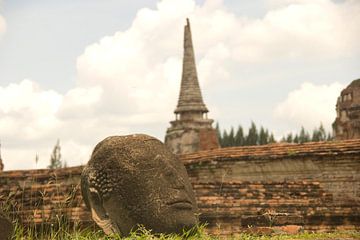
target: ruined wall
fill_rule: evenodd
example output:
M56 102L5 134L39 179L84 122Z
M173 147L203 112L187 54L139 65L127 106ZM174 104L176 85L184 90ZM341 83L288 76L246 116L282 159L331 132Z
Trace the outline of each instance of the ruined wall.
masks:
M211 150L220 148L220 145L218 139L217 133L215 129L211 128L212 129L200 129L199 132L199 150Z
M333 129L335 137L338 140L353 139L360 138L360 78L351 82L351 84L341 91L341 93L337 101L336 108L337 116L333 124Z
M74 167L55 170L46 169L19 171L5 171L0 174L0 206L15 217L18 217L24 225L58 222L60 216L64 215L65 220L74 223L81 223L85 225L93 224L91 220L91 216L89 212L85 210L85 205L82 199L80 191L80 176L83 167Z
M200 207L203 213L202 218L207 220L215 231L217 225L221 225L222 230L229 232L237 232L248 226L262 226L294 224L303 226L308 230L360 229L360 140L355 141L297 144L281 144L253 147L230 148L198 153L184 156L183 160L186 164L197 194Z
M286 225L291 224L301 225L308 230L360 229L360 140L349 140L325 143L289 144L277 144L253 147L245 147L227 148L200 152L181 156L181 160L185 163L196 194L201 213L201 221L209 223L210 232L220 231L225 234L238 232L252 226ZM79 179L82 167L75 167L66 169L54 170L8 171L0 173L0 202L7 202L8 209L16 211L25 224L34 223L50 222L62 215L70 221L87 225L92 224L89 213L85 209L79 189Z
M177 120L171 122L172 126L168 129L165 138L165 143L172 152L176 154L186 154L200 151L204 150L208 150L215 149L220 147L216 133L216 130L212 128L211 124L214 120L206 119L193 119L191 120Z

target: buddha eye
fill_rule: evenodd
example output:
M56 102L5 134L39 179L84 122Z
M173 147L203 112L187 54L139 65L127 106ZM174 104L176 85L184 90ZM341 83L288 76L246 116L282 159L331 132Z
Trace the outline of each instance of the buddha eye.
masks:
M164 160L164 157L160 155L157 155L155 158L155 160L158 165L160 171L166 176L172 176L174 175L176 171L175 170L172 166L168 161Z

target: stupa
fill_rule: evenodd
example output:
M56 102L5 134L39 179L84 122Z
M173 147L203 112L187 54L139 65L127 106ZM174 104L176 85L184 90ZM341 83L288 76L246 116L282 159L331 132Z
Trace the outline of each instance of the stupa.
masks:
M178 154L190 153L198 151L219 148L219 144L215 129L212 127L213 119L208 119L207 114L209 111L203 100L197 75L195 59L193 46L189 19L187 19L184 32L184 50L182 76L180 92L177 106L174 112L176 119L170 122L171 126L167 130L165 138L165 144L171 149L173 153Z
M337 101L336 108L337 116L333 124L333 128L335 139L338 140L353 139L360 138L360 79L356 79L347 87L341 91L341 95L339 96Z

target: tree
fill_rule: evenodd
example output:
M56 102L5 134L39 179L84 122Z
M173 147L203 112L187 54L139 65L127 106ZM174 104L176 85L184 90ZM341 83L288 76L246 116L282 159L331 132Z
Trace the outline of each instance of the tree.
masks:
M308 142L310 141L310 137L308 133L308 131L307 133L302 125L299 137L299 143L303 143Z
M232 126L229 134L228 137L228 146L235 146L235 142L234 129Z
M265 130L261 125L259 136L258 144L260 145L264 145L268 143L269 134L267 130Z
M249 129L248 136L246 138L246 145L250 146L251 145L257 145L258 143L258 132L256 126L254 122L253 123L252 121L251 126Z
M39 162L39 156L36 152L35 159L36 167L37 169L38 160Z
M270 134L268 130L263 127L261 127L258 133L257 128L253 121L249 130L248 135L244 134L244 131L241 125L239 125L236 132L232 126L228 132L224 129L221 135L221 131L218 122L216 125L216 130L218 137L220 146L223 147L237 146L256 145L260 145L271 143L275 143L276 141L273 134Z
M320 123L319 129L315 128L312 135L312 139L311 140L315 142L318 141L327 141L328 137L328 136L324 128L322 123Z
M302 126L299 134L292 135L291 133L281 138L281 141L284 142L303 143L311 141L315 142L320 141L331 141L332 137L331 133L327 133L321 122L319 128L314 128L314 130L310 133L305 130Z
M333 137L331 133L328 133L326 141L332 141L333 139Z
M273 133L271 133L269 138L268 143L276 143L276 141L274 137Z
M286 142L291 143L293 142L293 137L292 133L289 133L286 138Z
M293 139L294 144L295 143L299 143L299 137L297 133Z
M59 139L58 139L55 145L52 153L50 159L50 166L49 164L48 168L53 169L61 168L62 167L61 158L61 150L60 143Z
M218 121L216 124L216 132L217 136L220 146L222 146L223 145L222 140L221 132Z
M320 139L320 141L326 141L327 139L327 135L322 123L320 123L320 126L318 130Z
M224 147L228 147L229 145L229 139L228 134L226 130L224 130L222 136L222 145L220 146Z
M320 141L320 137L321 138L319 130L315 128L313 131L312 137L312 141L315 142Z
M235 136L235 146L243 146L245 142L244 136L243 129L241 125L240 126L239 124L238 129Z

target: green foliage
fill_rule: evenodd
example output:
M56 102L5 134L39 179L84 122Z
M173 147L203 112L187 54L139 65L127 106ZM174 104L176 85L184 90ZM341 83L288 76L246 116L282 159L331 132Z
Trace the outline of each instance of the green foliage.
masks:
M281 142L296 143L314 142L323 141L331 141L333 138L331 134L332 133L326 133L326 131L321 122L319 127L314 129L312 133L310 133L303 128L305 127L301 127L301 129L299 133L294 135L291 133L281 139Z
M241 146L262 145L270 143L275 143L276 141L274 137L273 133L269 133L269 130L264 128L262 125L259 132L256 123L252 122L247 135L244 132L243 128L240 124L235 132L233 126L228 133L225 129L222 134L218 122L216 125L216 130L219 142L221 147Z
M97 240L101 239L106 240L114 239L121 240L178 240L186 239L193 240L201 239L208 240L215 240L219 238L208 235L205 231L205 225L198 226L188 231L184 231L182 235L170 234L154 234L149 230L142 227L133 232L127 237L122 237L117 234L107 236L101 230L95 231L89 228L82 229L78 228L72 228L67 224L64 223L61 227L56 229L52 227L43 231L39 231L34 228L27 228L23 227L17 222L15 222L15 227L13 235L11 240L19 240L28 239L39 240L43 239L54 240L58 239L65 240Z
M283 240L306 239L312 240L319 239L329 240L342 239L360 239L360 232L354 231L349 231L326 233L313 233L305 232L294 235L289 235L281 233L276 233L273 235L260 235L244 233L236 234L233 236L226 238L207 234L204 225L195 228L180 235L170 234L171 235L160 234L154 235L148 230L142 227L136 231L131 233L130 236L123 238L117 234L107 236L100 230L96 231L89 229L70 229L70 227L65 225L59 229L53 229L46 233L40 233L32 229L27 229L15 222L15 229L11 240L20 240L27 239L40 240L42 239L55 240L59 239L64 240L109 240L113 239L118 240L180 240L184 239L195 240L218 240L222 239L241 240Z
M243 126L239 125L236 132L235 132L233 127L231 127L229 132L224 129L222 133L220 128L219 123L216 123L216 130L219 142L221 147L242 146L263 145L271 143L276 143L273 133L270 133L270 131L262 126L260 126L260 131L254 122L251 122L251 125L246 136L244 133ZM280 142L297 143L313 142L322 141L331 141L333 138L331 133L327 133L321 122L319 127L314 129L312 133L307 132L304 127L301 127L300 132L296 134L290 133L285 136L281 138Z
M241 146L245 144L245 137L243 132L243 128L240 126L239 125L235 136L235 142L234 140L235 146Z
M259 141L259 135L257 129L257 128L254 122L253 123L252 121L251 126L249 129L248 134L246 138L245 145L249 146L254 145L258 145Z
M52 153L50 157L50 166L49 164L48 168L53 169L61 168L62 167L61 156L61 150L60 143L59 139L58 139L55 145Z
M264 145L268 143L269 139L269 135L268 130L266 130L261 126L259 134L259 139L258 141L259 145Z

